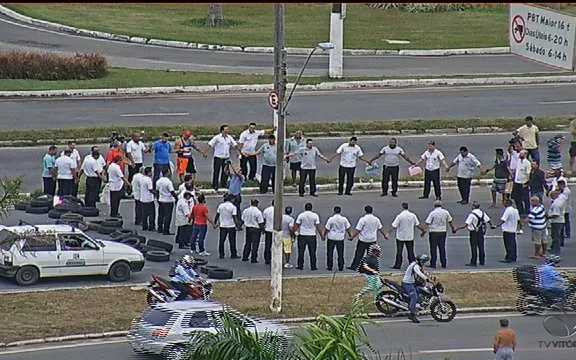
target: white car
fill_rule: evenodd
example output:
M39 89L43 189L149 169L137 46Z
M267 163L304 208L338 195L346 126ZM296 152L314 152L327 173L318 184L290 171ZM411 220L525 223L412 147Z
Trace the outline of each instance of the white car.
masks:
M0 228L0 276L12 278L21 286L28 286L37 283L40 278L74 276L97 275L107 275L112 282L123 282L128 280L133 272L142 271L145 263L144 258L141 252L127 245L110 241L96 240L90 238L80 230L70 225L33 225L5 227Z

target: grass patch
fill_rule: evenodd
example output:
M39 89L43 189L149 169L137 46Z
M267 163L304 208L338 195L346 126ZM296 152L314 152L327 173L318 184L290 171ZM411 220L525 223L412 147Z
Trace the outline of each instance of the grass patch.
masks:
M9 4L9 8L28 16L76 27L105 32L150 38L224 45L255 46L273 46L274 39L273 22L273 4L226 4L222 7L226 26L218 29L205 27L204 20L208 13L208 4L49 4ZM396 10L375 9L364 4L348 4L344 30L344 48L367 49L430 49L508 46L508 6L500 4L479 6L475 8L458 12L413 13ZM285 15L286 42L288 47L313 47L319 42L329 40L330 4L315 5L286 4ZM412 41L410 45L390 45L383 39L399 39ZM576 14L576 5L562 4L562 11Z

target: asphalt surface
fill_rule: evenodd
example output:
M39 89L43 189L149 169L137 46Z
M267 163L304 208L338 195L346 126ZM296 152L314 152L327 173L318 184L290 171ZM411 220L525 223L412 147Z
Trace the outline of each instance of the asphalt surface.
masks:
M273 54L263 54L226 53L201 50L167 48L96 39L48 31L33 26L21 24L11 19L0 17L0 50L15 49L36 49L69 53L82 52L97 52L107 55L110 65L120 67L198 71L273 74ZM344 57L344 76L406 76L457 75L548 72L561 71L512 55L490 55L484 56L418 57L390 56ZM326 75L328 71L328 56L319 54L311 60L306 71L307 75ZM287 56L287 70L289 74L298 74L307 56L291 56Z
M494 358L491 349L494 334L498 329L498 318L503 317L509 318L511 326L517 332L518 338L517 358L524 360L540 360L553 358L557 360L575 360L573 348L553 347L551 342L561 340L572 340L555 338L547 334L542 324L544 317L519 317L514 314L485 315L463 316L447 324L436 323L430 319L424 321L420 324L413 324L404 319L383 321L379 321L377 325L366 326L367 334L375 349L383 354L396 353L399 348L403 350L407 358L418 360L485 360ZM68 358L72 359L97 360L104 358L111 360L123 360L132 359L144 360L157 358L135 355L128 344L121 339L114 339L106 342L92 341L59 344L52 346L34 346L27 348L8 349L3 356L0 350L0 359L21 360L56 360Z
M468 119L475 118L565 115L574 113L576 84L540 84L542 85L457 87L331 91L297 93L288 107L288 122L322 121L327 122L367 120L418 119ZM99 98L29 99L0 99L3 112L0 118L0 130L7 130L39 128L65 128L119 125L126 126L169 124L243 124L253 121L261 124L272 122L273 116L264 93L248 94L217 94Z

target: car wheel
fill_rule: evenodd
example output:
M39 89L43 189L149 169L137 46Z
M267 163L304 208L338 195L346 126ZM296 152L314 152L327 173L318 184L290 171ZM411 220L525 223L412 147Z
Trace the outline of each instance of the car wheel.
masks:
M129 280L131 273L131 269L128 263L120 261L113 264L110 269L108 273L109 279L113 282L124 282Z
M166 360L184 360L188 359L187 354L187 348L184 346L172 346L166 353L166 357L165 355Z
M100 211L98 208L94 207L83 207L81 210L81 214L85 217L97 217L100 215Z
M102 225L99 225L97 229L97 231L99 234L108 235L112 234L117 228L115 227L110 227Z
M29 214L46 214L50 211L48 207L33 207L30 205L26 207L25 212Z
M102 226L108 227L121 228L123 225L123 220L115 218L108 218L104 220L103 219Z
M23 286L29 286L33 285L37 283L40 277L39 271L36 267L30 266L24 266L18 270L15 276L15 280L18 285Z
M30 203L26 202L19 202L14 205L15 210L21 211L25 211L28 206L30 206Z
M164 250L169 253L171 253L173 250L173 245L167 242L159 240L152 239L148 239L147 243L145 243L149 246L151 246L163 249Z
M35 207L45 207L52 208L54 200L52 196L50 195L40 195L32 200L30 203L30 206Z
M225 268L216 268L218 269L213 269L208 272L208 277L214 279L221 279L219 280L232 279L233 277L233 270Z
M166 262L170 260L170 254L167 252L163 250L154 250L152 251L148 251L145 256L147 260L153 261L156 262Z
M72 212L70 212L62 215L61 215L60 219L64 221L83 221L84 218L83 217L81 214Z
M141 244L139 238L134 236L130 236L132 237L127 237L118 242L128 245L132 247L136 248Z
M88 221L85 222L89 230L96 231L97 231L99 225L101 225L102 221L103 220L98 220L97 219Z
M211 265L200 266L200 273L207 274L210 272L208 271L215 269L220 268L219 266Z
M205 259L199 258L195 258L195 262L197 266L203 266L208 264L208 261Z
M52 219L60 219L60 217L66 213L58 210L53 209L55 210L50 210L48 213L48 217Z

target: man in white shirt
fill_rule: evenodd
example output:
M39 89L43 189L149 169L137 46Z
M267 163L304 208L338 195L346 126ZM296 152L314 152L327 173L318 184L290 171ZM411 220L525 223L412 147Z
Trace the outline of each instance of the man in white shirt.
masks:
M272 201L271 205L263 211L263 216L265 225L264 227L265 241L264 254L265 264L270 266L271 262L271 250L273 241L274 211L274 201Z
M86 180L85 185L86 185L84 202L86 207L95 207L99 197L102 180L104 180L103 169L99 161L100 155L98 146L92 146L91 153L85 157L80 170L79 179L83 173L86 177Z
M55 165L57 176L58 190L57 195L61 197L67 195L71 195L73 190L74 185L77 181L78 174L76 170L77 166L77 162L73 159L70 156L72 152L70 149L65 149L60 157L55 161Z
M313 146L313 139L306 139L306 147L300 149L295 152L286 155L287 158L297 155L301 156L300 182L299 185L299 196L303 198L305 189L306 179L310 176L310 195L317 198L316 191L316 157L319 157L329 163L330 159L326 158L318 149L317 147Z
M475 201L472 204L472 211L467 217L465 223L461 226L456 228L451 232L454 234L461 229L467 228L469 231L469 240L471 252L471 259L469 263L465 264L467 266L476 267L477 263L483 267L485 264L485 253L484 238L487 228L486 223L490 224L491 228L493 227L490 217L485 212L480 209L480 204Z
M430 192L430 183L433 183L436 200L441 200L440 170L440 166L442 163L446 169L448 166L446 162L444 154L440 151L436 149L435 141L428 141L428 149L423 153L418 161L413 165L417 166L425 161L424 184L423 195L418 199L428 199Z
M539 142L539 128L534 124L534 120L532 116L525 116L525 124L516 130L512 135L517 136L522 139L522 145L523 149L527 150L529 155L533 161L535 161L540 165Z
M166 235L175 235L169 232L172 220L172 215L174 208L174 202L178 197L171 179L170 180L171 173L169 169L162 169L162 176L156 183L156 189L158 192L158 216L157 220L158 228L157 232Z
M303 270L304 264L304 254L307 247L310 260L310 266L312 271L318 270L317 265L317 258L316 254L317 246L317 242L316 233L322 235L322 229L319 215L312 211L313 207L312 203L305 203L305 211L299 214L296 220L294 232L299 232L297 244L298 246L298 256L296 269Z
M267 133L272 134L275 130L275 128L260 130L256 130L256 123L251 122L247 130L243 131L240 135L238 142L242 155L240 160L240 164L243 174L246 174L248 180L254 180L257 169L257 155L255 153L259 137ZM248 172L248 164L250 164L250 169Z
M570 188L566 186L566 179L562 177L556 180L556 190L561 194L559 196L563 198L565 207L564 208L564 228L560 246L564 246L565 238L571 238L571 230L570 215L572 211L571 192Z
M519 213L522 216L527 216L530 210L529 180L531 171L531 163L527 159L528 152L525 150L520 151L518 160L514 169L513 184L512 192L511 196L514 200Z
M142 225L142 205L140 201L141 193L141 180L144 175L144 168L140 167L139 171L132 177L131 185L134 201L135 208L134 206L135 217L134 224L139 226Z
M334 215L327 220L322 238L324 241L327 237L327 270L332 272L333 266L333 262L334 248L336 248L338 269L339 271L343 271L345 262L344 257L344 240L346 236L350 237L352 233L350 232L351 225L348 219L341 215L341 207L337 206L334 209Z
M230 247L231 257L232 259L236 259L240 258L237 253L236 240L236 230L241 228L239 223L237 207L233 204L235 197L230 194L226 196L225 201L218 206L215 216L214 221L215 224L219 224L220 229L219 236L219 259L225 259L224 245L227 237L228 238Z
M251 261L251 263L258 263L258 252L262 231L264 227L264 218L262 212L258 207L259 201L256 199L251 199L251 206L245 209L242 213L242 220L245 226L246 233L245 234L245 242L243 252L242 261Z
M550 222L551 230L551 238L552 242L550 250L550 254L559 255L561 251L561 244L563 236L563 231L565 222L564 218L565 204L565 198L561 196L558 191L552 191L549 195L552 201L550 206L549 211L547 216Z
M178 200L176 204L175 219L175 225L177 229L175 241L179 249L185 249L190 248L190 240L192 232L192 224L190 224L189 216L194 205L192 199L191 194L187 192Z
M134 165L128 167L128 181L132 183L134 176L139 173L143 165L143 154L151 152L150 146L146 146L141 140L140 133L134 132L130 141L126 145L126 156L130 161Z
M351 191L354 185L354 177L358 159L359 159L369 164L371 162L364 158L364 154L361 148L357 144L357 137L354 136L350 138L349 143L345 143L339 146L334 154L330 157L330 161L337 156L340 155L340 163L338 171L338 195L342 195L344 192L344 179L346 176L346 186L345 195L352 195Z
M118 155L113 158L112 162L108 168L108 177L110 196L110 217L122 218L119 214L119 207L121 199L125 192L123 187L129 188L130 184L125 177L123 173L119 164L122 160L122 156Z
M357 270L363 258L371 245L376 244L378 233L380 233L387 241L388 237L387 234L383 231L382 224L379 218L373 215L373 207L369 205L364 207L365 215L361 217L358 221L354 231L349 236L349 240L352 241L358 235L358 241L356 245L354 258L351 264L347 269L355 271Z
M236 150L239 157L241 157L241 150L239 146L230 134L228 125L221 125L220 130L220 134L216 135L208 142L208 146L214 149L212 185L213 189L217 191L220 187L225 188L227 181L227 175L224 170L226 163L230 158L230 148L232 147ZM205 149L204 153L207 153L209 149Z
M398 188L400 157L401 157L412 165L416 165L405 153L402 147L397 146L397 139L392 137L389 141L389 145L382 148L379 153L374 156L370 161L370 163L378 159L382 156L384 156L384 160L382 168L382 192L381 196L387 196L388 192L388 188L390 180L392 181L392 196L397 197Z
M504 203L505 209L500 219L500 223L494 227L502 227L503 239L506 254L504 259L499 261L502 263L515 263L517 259L517 250L516 235L518 228L522 226L520 216L518 210L512 207L512 202L510 199L506 199Z
M407 258L409 264L415 261L414 246L414 230L416 226L421 232L422 238L426 232L426 228L420 224L418 217L408 209L408 203L402 203L402 210L396 217L392 223L390 231L395 230L396 234L396 256L394 265L390 267L393 269L400 269L402 265L403 248L405 247L407 251Z
M472 154L470 154L467 147L463 146L459 148L460 154L454 159L446 169L447 173L454 165L458 165L457 174L457 182L458 188L461 198L460 204L464 205L469 203L471 184L472 178L476 170L480 168L481 164L479 160Z
M429 240L431 259L430 267L435 269L439 251L440 257L440 263L442 268L446 268L447 264L446 251L446 246L447 226L449 225L452 231L454 231L453 219L449 211L442 207L442 201L436 200L434 203L434 209L430 212L425 221L427 225L427 231L429 235Z
M69 140L67 150L68 148L71 152L69 156L76 163L76 167L74 168L76 173L76 178L74 179L78 179L78 180L73 183L72 186L70 195L77 197L78 192L79 177L78 175L81 169L82 161L81 155L80 154L76 147L76 142L74 141L70 141ZM64 156L64 151L60 154Z
M154 199L158 192L154 189L153 180L153 167L145 167L143 176L139 178L139 198L142 216L141 221L142 231L155 231L155 218L156 212Z

